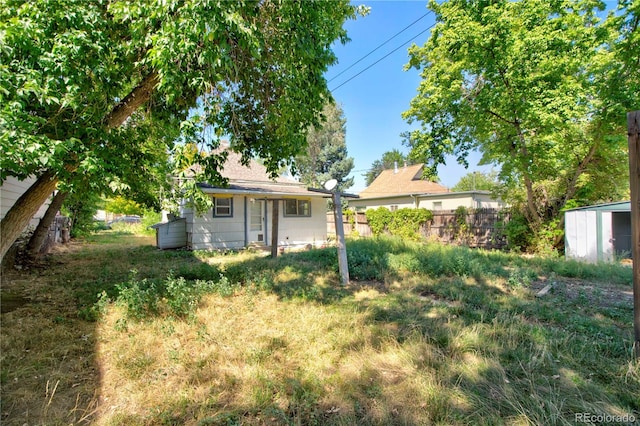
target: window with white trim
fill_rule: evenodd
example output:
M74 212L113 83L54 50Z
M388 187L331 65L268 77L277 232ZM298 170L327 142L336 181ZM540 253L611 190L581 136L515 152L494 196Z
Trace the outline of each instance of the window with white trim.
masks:
M233 198L229 197L222 198L218 197L214 197L213 216L216 217L233 217Z
M284 217L307 217L311 216L310 200L296 199L285 199L284 202Z

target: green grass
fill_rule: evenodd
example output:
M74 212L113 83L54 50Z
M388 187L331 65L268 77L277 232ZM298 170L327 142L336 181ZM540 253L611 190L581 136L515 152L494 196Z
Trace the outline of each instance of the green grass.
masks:
M632 306L627 293L631 290L631 268L610 264L591 265L551 258L526 258L511 254L382 238L347 241L351 285L341 287L335 247L286 254L274 259L252 252L224 253L155 250L151 240L111 230L89 238L81 249L58 254L48 271L36 273L40 290L73 302L80 319L53 311L40 317L65 334L30 333L20 323L37 329L39 323L21 318L19 309L3 317L2 356L3 410L9 410L8 424L38 423L63 424L81 418L77 401L73 410L73 377L61 377L61 390L66 382L69 400L52 398L44 411L41 388L30 378L62 375L53 355L77 340L73 328L93 326L91 343L84 368L102 372L94 390L105 401L99 404L90 398L90 387L74 394L93 410L84 409L85 417L95 424L316 424L320 425L379 424L575 424L576 413L640 416L640 366L632 357ZM24 416L26 395L32 395L31 417ZM547 283L553 288L544 298L534 294Z

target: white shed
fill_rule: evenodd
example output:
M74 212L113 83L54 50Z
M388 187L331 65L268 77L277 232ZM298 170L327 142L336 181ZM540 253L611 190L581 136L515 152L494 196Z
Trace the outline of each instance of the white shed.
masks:
M155 224L150 227L156 230L156 246L161 249L173 249L187 247L186 218L178 218L168 222Z
M631 220L630 201L589 206L567 210L565 214L565 257L595 263L601 261L612 261L618 258L631 258Z

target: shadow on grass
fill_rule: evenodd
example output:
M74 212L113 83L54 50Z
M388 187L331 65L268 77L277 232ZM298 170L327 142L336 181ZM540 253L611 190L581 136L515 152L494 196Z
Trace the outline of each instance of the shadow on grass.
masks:
M254 256L158 250L135 239L129 244L110 234L113 240L97 241L80 250L58 255L49 270L18 273L8 287L16 290L23 286L30 303L3 316L2 347L3 424L34 423L91 423L97 420L93 411L109 403L99 402L102 376L96 358L98 339L94 321L99 318L100 294L114 301L123 296L124 284L147 283L139 290L155 289L158 301L171 295L167 279L212 282L217 293L251 292L276 296L280 301L315 305L359 315L367 332L336 344L339 359L348 360L322 375L307 370L302 360L291 361L291 372L278 378L256 377L249 401L236 398L244 378L217 365L203 376L195 373L190 382L211 381L211 395L200 399L178 398L145 414L118 414L111 418L113 424L421 424L435 423L460 424L509 421L536 424L571 424L574 412L623 413L640 411L638 369L629 364L629 311L621 307L603 310L578 297L568 302L559 291L540 301L527 289L533 280L552 273L596 279L600 271L545 261L528 262L514 256L440 246L415 246L396 240L361 240L348 242L351 285L340 287L335 248L285 254L276 259ZM275 338L250 353L252 363L282 362L290 349L285 338ZM617 270L608 276L625 282L625 273Z

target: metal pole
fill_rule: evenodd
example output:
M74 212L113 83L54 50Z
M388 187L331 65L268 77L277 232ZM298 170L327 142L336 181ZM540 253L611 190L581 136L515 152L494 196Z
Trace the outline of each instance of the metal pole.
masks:
M633 270L634 315L634 336L635 334L634 349L635 357L640 359L640 139L639 135L640 131L640 111L635 111L627 113L629 155L630 177L631 213L631 219L632 237L631 242L632 248Z
M341 281L342 285L347 285L349 282L349 276L347 256L342 213L341 198L341 194L338 192L333 192L332 195L334 207L334 212L336 232L337 247L338 251L339 269L341 277Z

